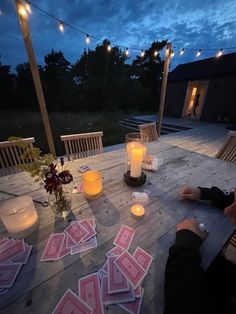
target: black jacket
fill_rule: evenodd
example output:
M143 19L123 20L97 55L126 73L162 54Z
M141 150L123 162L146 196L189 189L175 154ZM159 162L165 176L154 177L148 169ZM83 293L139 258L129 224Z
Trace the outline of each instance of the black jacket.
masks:
M209 286L205 279L206 275L201 265L201 257L199 251L200 246L202 242L199 236L188 230L181 230L176 233L176 237L174 245L169 249L169 257L166 265L165 276L165 314L210 314L215 313L211 307L212 300ZM210 200L217 206L223 209L233 203L235 194L221 191L218 187L212 187L211 189L198 187L201 189L201 200Z

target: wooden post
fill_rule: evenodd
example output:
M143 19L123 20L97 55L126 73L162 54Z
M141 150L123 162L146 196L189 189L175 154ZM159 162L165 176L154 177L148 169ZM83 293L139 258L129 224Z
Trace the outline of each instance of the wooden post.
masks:
M158 118L157 132L159 138L161 131L161 127L163 116L164 107L165 101L166 91L168 74L170 61L171 54L171 50L172 46L171 43L167 43L166 48L165 55L165 59L163 75L162 82L161 93L159 109Z
M31 71L37 96L38 101L40 108L41 113L45 131L49 148L51 154L56 155L54 143L52 133L49 121L48 114L45 101L38 69L30 35L29 26L27 20L27 12L25 8L25 4L20 0L15 0L16 5L16 9L19 20L20 26L22 33L27 53Z

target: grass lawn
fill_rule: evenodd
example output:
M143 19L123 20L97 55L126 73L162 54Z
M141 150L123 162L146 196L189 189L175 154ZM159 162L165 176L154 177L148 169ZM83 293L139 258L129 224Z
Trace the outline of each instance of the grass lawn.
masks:
M133 131L117 125L117 121L127 117L129 113L115 111L117 112L94 112L68 113L56 112L49 114L49 118L51 125L57 156L65 154L63 145L60 140L60 135L63 135L77 133L84 133L96 131L104 131L103 142L104 146L112 145L124 142L126 134ZM48 152L46 137L43 126L41 115L39 112L9 111L1 111L0 120L1 130L0 137L0 141L6 141L10 136L29 137L35 137L36 142L35 146L39 147L44 152ZM140 114L136 112L132 114Z

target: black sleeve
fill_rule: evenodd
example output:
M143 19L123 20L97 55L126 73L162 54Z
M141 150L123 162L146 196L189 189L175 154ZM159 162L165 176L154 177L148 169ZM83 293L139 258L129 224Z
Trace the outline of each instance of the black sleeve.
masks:
M217 187L215 186L214 186L210 188L198 187L201 191L200 199L203 200L208 200L212 201L212 203L220 208L224 209L226 207L230 205L234 202L234 193L232 192L223 191Z
M202 242L199 236L188 230L177 231L175 243L169 250L169 257L166 265L165 276L165 307L164 314L174 314L178 313L185 314L195 314L204 313L206 298L206 289L204 283L204 271L200 264L201 262L201 258L199 252L199 248Z

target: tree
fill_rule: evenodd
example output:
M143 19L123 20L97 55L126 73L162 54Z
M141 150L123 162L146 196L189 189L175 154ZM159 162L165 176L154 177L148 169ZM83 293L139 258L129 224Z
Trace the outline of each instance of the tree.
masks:
M71 70L71 66L70 62L66 59L61 51L58 52L53 50L49 54L44 57L45 65L43 68L42 79L43 77L43 85L45 93L46 102L48 106L49 110L58 111L68 109L73 107L73 102L75 102L74 96L75 90L75 83L72 76Z
M152 99L151 106L156 105L159 101L160 95L160 91L164 61L162 61L160 55L160 51L166 46L167 40L164 40L160 42L153 42L148 50L145 50L145 53L144 57L138 56L136 58L132 63L131 72L132 77L138 80L142 85L150 90Z
M16 85L15 87L16 81L16 77L15 75L10 73L10 70L11 66L9 65L3 65L0 61L0 103L1 109L6 109L13 108L14 106L16 90Z
M127 58L121 50L117 47L113 47L109 53L106 47L110 44L108 40L104 40L102 44L97 46L94 50L84 50L84 52L80 59L75 64L73 68L73 76L78 85L80 93L84 100L84 108L89 109L98 109L122 106L125 103L119 101L122 94L122 99L124 99L125 95L128 91L128 88L131 81L129 74L129 65L125 64Z

